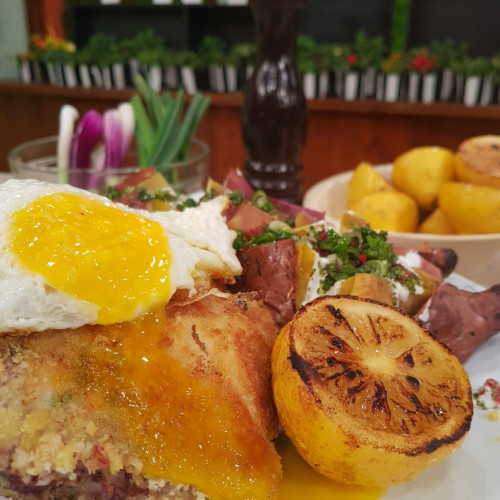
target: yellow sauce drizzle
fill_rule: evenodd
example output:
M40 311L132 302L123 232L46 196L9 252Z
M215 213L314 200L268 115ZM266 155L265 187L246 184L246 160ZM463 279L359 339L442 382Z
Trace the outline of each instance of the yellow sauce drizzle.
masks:
M279 461L271 445L252 425L247 411L238 398L227 394L220 385L200 374L195 377L176 360L168 355L168 348L172 341L163 324L164 312L147 314L132 323L100 328L98 346L83 354L79 382L89 408L104 408L118 425L124 439L130 442L143 463L143 472L149 479L168 479L177 484L191 484L213 499L259 499L274 498L279 485L280 473Z

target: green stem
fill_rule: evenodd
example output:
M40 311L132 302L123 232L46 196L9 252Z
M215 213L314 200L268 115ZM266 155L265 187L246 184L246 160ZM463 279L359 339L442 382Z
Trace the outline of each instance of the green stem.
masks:
M408 29L408 25L410 6L410 0L394 0L393 16L392 21L392 33L391 52L404 52L406 48Z

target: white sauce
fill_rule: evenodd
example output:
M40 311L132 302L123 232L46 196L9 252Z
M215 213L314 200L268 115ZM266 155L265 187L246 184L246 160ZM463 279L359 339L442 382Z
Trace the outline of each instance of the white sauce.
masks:
M336 295L338 292L344 280L339 280L329 289L325 293L320 293L320 282L322 277L321 270L324 266L335 260L335 256L322 257L316 254L311 275L305 295L302 304L303 305L322 295Z

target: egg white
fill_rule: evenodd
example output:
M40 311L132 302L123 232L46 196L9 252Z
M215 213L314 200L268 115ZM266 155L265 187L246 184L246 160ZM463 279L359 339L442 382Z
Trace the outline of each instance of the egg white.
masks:
M192 294L195 290L194 278L198 268L211 272L237 274L242 270L232 246L231 234L221 214L228 201L216 199L182 212L160 212L152 213L116 204L102 196L67 185L51 184L30 179L24 180L12 179L0 185L0 332L11 332L16 330L39 331L50 329L76 328L83 325L97 323L98 306L78 299L47 284L44 278L27 270L9 249L9 227L11 215L39 197L60 192L72 193L98 200L107 205L118 207L122 210L135 213L161 224L167 237L171 253L171 264L169 274L169 281L173 292L178 289L188 289ZM137 315L146 312L138 309Z

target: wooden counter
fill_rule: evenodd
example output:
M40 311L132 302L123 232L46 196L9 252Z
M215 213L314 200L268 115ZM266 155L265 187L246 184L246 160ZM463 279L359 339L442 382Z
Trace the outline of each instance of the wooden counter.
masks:
M500 106L468 107L456 104L441 103L430 105L399 103L391 104L369 100L349 102L335 99L312 100L308 102L309 115L307 141L303 156L305 188L309 187L323 178L355 167L357 163L363 160L375 163L389 162L397 155L413 147L424 145L438 145L455 149L461 141L470 136L484 134L500 134ZM132 97L134 90L94 90L59 88L44 84L24 84L16 82L0 82L0 155L1 161L0 170L8 170L6 157L9 150L17 144L33 139L57 134L59 110L63 104L71 103L82 113L90 109L102 111ZM212 104L200 126L198 136L211 146L211 176L220 181L230 167L242 167L245 156L240 129L240 119L242 96L238 94L212 94Z

